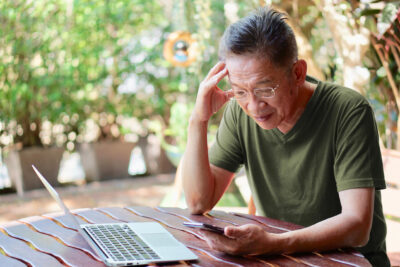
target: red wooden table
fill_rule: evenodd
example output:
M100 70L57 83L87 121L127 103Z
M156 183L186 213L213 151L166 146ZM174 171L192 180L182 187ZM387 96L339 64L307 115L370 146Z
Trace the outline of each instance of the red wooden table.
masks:
M297 229L301 227L292 224L263 217L244 214L230 213L219 211L213 211L204 216L192 215L185 209L173 208L127 207L123 208L117 207L110 207L106 208L86 209L73 210L73 212L82 223L97 223L147 221L155 221L160 223L178 239L199 256L199 261L179 262L167 266L185 266L189 265L198 266L325 266L370 266L367 260L360 254L352 250L340 250L329 252L320 252L272 256L232 256L214 251L208 247L197 229L187 228L181 224L185 221L195 221L212 223L219 226L238 225L253 223L262 226L267 232L278 233ZM85 241L78 233L68 217L60 213L54 213L25 218L0 225L0 266L105 266Z

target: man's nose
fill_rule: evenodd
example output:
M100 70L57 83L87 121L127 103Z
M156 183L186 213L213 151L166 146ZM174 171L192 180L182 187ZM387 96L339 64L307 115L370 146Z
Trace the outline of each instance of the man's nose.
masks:
M258 110L264 102L262 101L260 101L260 99L252 93L250 93L248 97L248 105L247 107L251 114L257 114L258 112Z

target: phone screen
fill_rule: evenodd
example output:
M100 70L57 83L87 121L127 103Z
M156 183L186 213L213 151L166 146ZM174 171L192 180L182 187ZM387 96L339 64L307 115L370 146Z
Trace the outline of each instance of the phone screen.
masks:
M224 234L224 228L217 226L205 223L189 222L183 222L183 225L194 228L198 228L214 232L221 234Z

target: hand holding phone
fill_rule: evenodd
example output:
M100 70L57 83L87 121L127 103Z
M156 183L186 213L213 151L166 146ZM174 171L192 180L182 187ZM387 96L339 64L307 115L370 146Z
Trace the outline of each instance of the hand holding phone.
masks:
M214 232L220 234L224 234L224 228L209 224L205 223L189 222L183 222L183 225L194 228L197 228L206 230Z

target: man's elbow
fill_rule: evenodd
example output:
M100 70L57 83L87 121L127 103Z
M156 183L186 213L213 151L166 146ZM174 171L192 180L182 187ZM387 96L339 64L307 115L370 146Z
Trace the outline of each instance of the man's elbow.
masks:
M203 203L205 202L198 199L194 199L186 198L186 202L189 212L194 215L200 215L205 213L209 211L210 209Z
M361 247L365 246L369 242L371 227L371 223L366 223L365 221L361 221L359 222L354 224L353 231L354 234L350 245L352 247Z
M188 211L189 209L190 214L195 215L201 215L207 212L208 211L204 209L199 207L194 207L188 206Z
M208 209L207 209L201 205L196 204L194 205L188 204L188 209L191 214L196 215L201 215L207 212L208 211L210 210Z
M353 247L362 247L366 245L369 241L370 235L370 231L364 231L364 232L359 234L357 238L354 240L354 244Z

